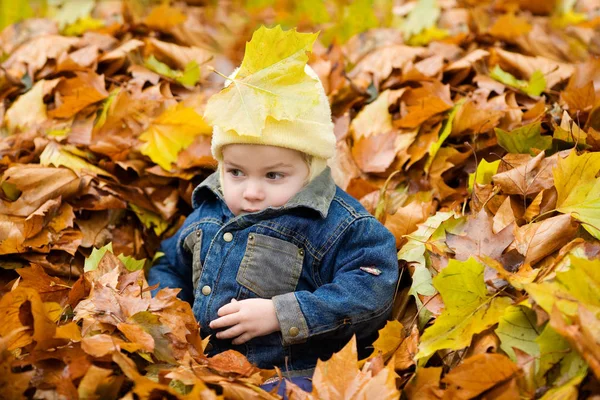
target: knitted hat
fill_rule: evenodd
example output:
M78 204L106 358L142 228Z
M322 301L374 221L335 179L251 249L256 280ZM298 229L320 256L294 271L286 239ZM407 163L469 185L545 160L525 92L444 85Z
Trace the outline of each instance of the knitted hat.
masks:
M313 80L318 89L319 95L318 101L293 121L285 120L277 120L271 117L267 117L261 136L240 135L234 130L225 131L217 125L213 125L213 131L211 147L213 157L220 162L222 161L222 147L231 144L252 144L269 145L293 149L317 158L327 159L332 157L335 153L336 138L334 133L329 102L318 76L313 69L306 65L304 70ZM235 78L238 68L228 78ZM226 79L225 88L232 82Z

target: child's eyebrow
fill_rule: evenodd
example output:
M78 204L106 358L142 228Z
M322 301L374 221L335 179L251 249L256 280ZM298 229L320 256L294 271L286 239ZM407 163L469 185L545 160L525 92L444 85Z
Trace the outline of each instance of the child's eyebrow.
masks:
M284 162L281 162L265 167L264 166L263 170L270 170L278 168L292 168L293 166ZM223 163L230 167L242 169L243 167L235 163L227 161Z
M273 165L269 166L263 168L263 170L269 170L279 168L289 168L294 167L290 164L289 164L282 162L280 162Z

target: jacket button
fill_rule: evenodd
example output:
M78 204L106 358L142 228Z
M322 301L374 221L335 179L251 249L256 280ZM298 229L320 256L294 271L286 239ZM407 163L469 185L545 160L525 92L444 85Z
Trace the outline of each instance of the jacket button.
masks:
M233 234L230 232L225 232L223 236L223 240L226 242L231 242L233 239Z
M295 337L299 334L299 328L295 327L291 327L288 332L290 336Z
M196 236L199 237L201 236L201 230L197 230L196 232Z
M212 290L210 286L206 285L202 287L201 291L203 295L208 296L211 292Z

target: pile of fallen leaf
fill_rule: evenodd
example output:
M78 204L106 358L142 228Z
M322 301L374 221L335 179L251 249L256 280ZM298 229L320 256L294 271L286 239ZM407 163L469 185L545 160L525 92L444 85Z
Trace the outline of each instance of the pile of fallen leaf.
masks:
M16 2L13 14L1 13L0 24L5 25L0 41L0 398L278 398L257 386L280 372L259 370L233 351L207 359L190 306L176 298L177 290L163 290L153 298L143 274L155 257L160 240L174 233L191 209L190 192L216 166L210 155L210 128L202 117L208 97L222 88L223 80L213 69L227 76L242 59L245 43L261 23L321 32L309 62L321 78L331 103L339 149L331 165L336 183L357 198L395 234L403 270L392 321L381 331L370 360L357 361L354 341L316 369L312 395L292 387L291 398L393 398L424 399L514 398L573 399L600 392L600 59L600 4L597 0L393 1L308 1L188 2L63 0L43 3Z

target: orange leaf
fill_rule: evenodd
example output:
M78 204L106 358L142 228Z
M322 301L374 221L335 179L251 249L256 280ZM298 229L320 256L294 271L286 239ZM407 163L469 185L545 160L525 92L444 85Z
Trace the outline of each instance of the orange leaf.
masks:
M512 362L509 358L503 355L490 353L484 353L468 358L460 365L449 372L442 380L448 387L444 398L453 399L470 399L504 382L517 376L520 370L518 366Z
M56 118L70 118L88 106L104 99L108 97L108 93L104 87L105 83L103 75L97 75L93 72L87 73L79 72L75 78L64 80L59 83L57 87L57 92L60 93L60 103L54 110L48 111L48 116Z

